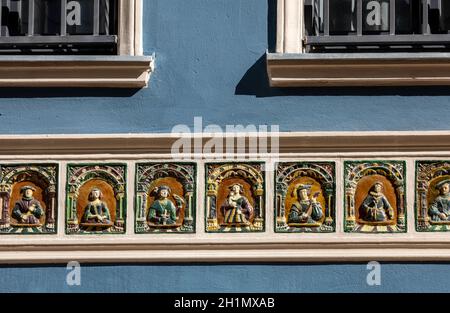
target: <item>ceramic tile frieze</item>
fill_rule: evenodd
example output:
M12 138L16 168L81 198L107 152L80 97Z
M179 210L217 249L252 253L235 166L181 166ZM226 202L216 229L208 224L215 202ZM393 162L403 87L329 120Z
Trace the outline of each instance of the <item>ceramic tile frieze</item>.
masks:
M349 233L406 233L406 195L408 191L415 196L414 210L417 232L439 232L450 231L450 160L415 160L415 182L406 183L406 158L404 160L290 161L275 163L275 172L264 173L264 162L205 162L205 180L199 180L197 173L198 164L194 162L161 162L75 163L67 165L67 181L64 194L65 204L58 202L59 162L35 164L0 164L0 234L57 234L57 216L65 209L65 234L124 234L126 229L126 216L133 213L134 233L142 234L196 233L198 203L204 203L205 231L209 233L264 232L266 227L266 210L273 211L275 233L334 233L339 222L343 225L343 231ZM134 215L131 207L127 208L127 167L135 172L134 186L129 189L133 191ZM266 174L272 181L273 202L266 206ZM343 185L336 179L336 168L343 170ZM204 195L197 200L197 187L206 189ZM343 213L337 222L336 215L339 209ZM407 186L415 186L407 191Z
M0 165L0 233L5 234L52 234L56 233L56 226L58 207L58 196L57 192L58 188L58 165L54 164L16 164L14 165Z
M206 189L205 193L206 215L206 231L223 233L234 232L262 232L265 228L265 174L263 171L263 163L250 162L240 163L208 163L205 165L206 169Z
M275 182L276 189L275 202L275 232L303 232L326 233L335 231L335 164L332 162L287 162L277 164Z
M416 225L417 231L450 231L450 161L416 161L416 199L415 203L416 211Z
M193 233L195 230L196 190L196 164L192 163L140 163L136 165L136 169L135 226L136 233L171 233L175 232Z
M345 232L373 233L397 233L406 232L405 176L406 166L405 161L344 161L345 181L345 189L344 193L345 199Z
M67 168L66 205L66 233L71 234L101 234L116 233L120 234L125 232L127 207L126 198L126 165L122 164L69 164Z

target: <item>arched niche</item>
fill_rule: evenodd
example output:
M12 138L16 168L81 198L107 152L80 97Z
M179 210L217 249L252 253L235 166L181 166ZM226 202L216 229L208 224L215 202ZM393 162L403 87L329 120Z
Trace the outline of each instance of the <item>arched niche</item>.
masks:
M18 164L16 165L5 165L1 166L0 194L0 231L11 233L56 233L57 198L57 183L58 165L50 164L22 165ZM33 196L40 204L44 210L44 214L40 219L40 225L25 225L16 220L12 217L11 212L16 202L23 198L20 194L20 189L25 185L29 185L36 189Z
M218 211L221 205L221 198L219 192L224 188L220 188L223 183L232 180L237 182L241 180L251 186L251 194L254 211L251 224L246 231L262 231L264 227L265 212L264 195L264 177L262 169L263 164L259 163L211 163L206 165L207 174L206 193L206 212L207 232L227 231L231 230L219 224L219 216ZM231 231L240 231L237 227Z
M276 169L276 192L275 205L276 223L275 227L277 232L330 232L334 231L335 225L335 164L332 162L288 162L286 163L278 163ZM288 225L287 218L291 204L296 200L295 190L299 183L308 184L312 186L312 193L316 192L320 193L318 199L322 207L324 215L317 225L299 225L295 227Z
M136 205L135 210L136 222L135 229L137 233L153 232L194 232L195 206L195 191L196 165L192 163L142 163L137 165L136 170ZM177 204L177 223L172 227L160 226L149 223L147 219L148 215L148 210L154 200L153 190L162 185L166 185L170 187L172 192L168 199L174 203L180 202ZM180 196L184 201L177 200L175 196Z
M367 232L371 233L384 232L406 232L405 193L405 162L401 161L366 161L344 162L345 172L345 231L350 232ZM357 210L359 209L358 205L362 196L367 195L367 188L363 188L358 184L364 184L368 181L371 184L370 180L375 180L381 177L384 181L383 186L386 191L391 189L395 196L394 197L395 207L393 207L395 214L395 218L393 223L362 223L358 216Z
M105 165L69 165L67 175L67 198L66 202L67 214L66 218L67 222L66 229L67 233L92 232L105 232L122 233L125 231L126 209L126 166L121 164L107 164ZM81 195L84 195L83 199L80 198L80 192L85 184L94 180L100 181L109 185L112 190L112 195L107 192L103 192L111 197L104 201L109 202L114 201L115 212L112 212L114 226L107 229L88 229L80 228L80 223L79 214L80 208L79 201L86 201L85 196L85 192ZM108 190L105 187L101 192Z
M417 229L419 231L446 231L450 230L450 223L446 221L436 222L437 221L432 221L428 214L428 210L435 198L439 195L439 191L436 189L436 185L442 181L450 178L450 162L445 160L440 161L416 161L416 207Z

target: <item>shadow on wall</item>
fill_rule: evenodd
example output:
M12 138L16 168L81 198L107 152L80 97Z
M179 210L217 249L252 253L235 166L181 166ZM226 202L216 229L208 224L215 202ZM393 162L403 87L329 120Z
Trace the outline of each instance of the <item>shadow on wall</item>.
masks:
M76 98L89 97L131 97L142 89L113 88L0 88L0 98L68 98L72 97Z
M274 88L270 87L266 64L266 56L264 53L256 62L252 67L248 69L238 84L235 89L235 95L250 95L258 97L297 96L337 96L341 95L356 96L375 96L388 95L411 96L450 96L450 88L447 86L424 86L402 87L314 87L292 88ZM277 0L268 0L267 31L267 44L269 52L275 52L276 46L276 32Z

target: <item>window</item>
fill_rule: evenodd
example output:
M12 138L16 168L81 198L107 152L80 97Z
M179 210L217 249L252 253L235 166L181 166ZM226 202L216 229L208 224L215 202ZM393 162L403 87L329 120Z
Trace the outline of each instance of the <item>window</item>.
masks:
M1 0L0 26L0 86L41 87L115 87L138 88L146 86L153 67L153 56L142 56L142 0Z
M349 85L446 85L450 83L448 69L449 59L447 54L450 50L450 2L442 0L278 0L277 33L277 52L268 54L268 68L272 86Z
M80 0L76 1L60 0L12 0L3 2L0 18L1 22L0 43L0 49L2 53L43 53L47 52L75 54L82 53L92 53L115 54L117 44L117 0Z
M447 49L450 42L449 32L450 28L450 4L446 1L436 0L432 1L408 0L310 0L305 2L305 33L304 42L307 52L347 51L351 52L358 51L441 51Z

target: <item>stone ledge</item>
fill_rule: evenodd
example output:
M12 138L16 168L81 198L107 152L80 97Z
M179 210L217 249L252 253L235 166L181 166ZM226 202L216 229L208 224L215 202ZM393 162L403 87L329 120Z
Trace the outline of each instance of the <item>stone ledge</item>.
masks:
M147 86L149 81L150 75L154 68L154 56L0 56L0 87L80 87L125 88L142 88Z
M450 85L450 53L321 53L267 53L267 67L270 85L274 87L315 87L338 86L413 86Z
M357 132L288 132L274 133L274 137L278 137L279 153L289 155L293 153L314 153L329 154L344 153L363 154L369 152L375 152L382 155L389 153L401 153L446 152L450 151L450 131L402 131L370 132L359 131ZM179 138L173 134L162 133L160 134L96 134L90 135L86 134L74 135L0 135L0 158L4 156L14 156L43 155L47 158L59 155L104 154L108 155L135 154L138 159L138 154L170 154L172 146ZM210 140L220 138L216 135L206 134L187 134L192 141L197 138L201 138L203 145ZM220 136L224 141L227 137L246 138L259 137L255 134L233 134ZM267 140L268 148L272 148L270 134ZM193 146L190 152L194 152Z
M161 249L143 249L137 250L106 248L99 247L94 250L87 251L74 248L65 250L40 250L36 251L30 250L10 251L0 252L0 264L20 264L35 263L47 264L66 263L73 261L88 263L104 262L108 263L127 262L246 262L351 262L358 261L362 262L375 261L450 261L450 248L434 248L413 247L391 248L382 247L370 249L357 247L351 248L293 248L283 249L277 248L245 249L241 247L237 249L230 248L226 249L210 249L194 248L178 250L169 247Z

